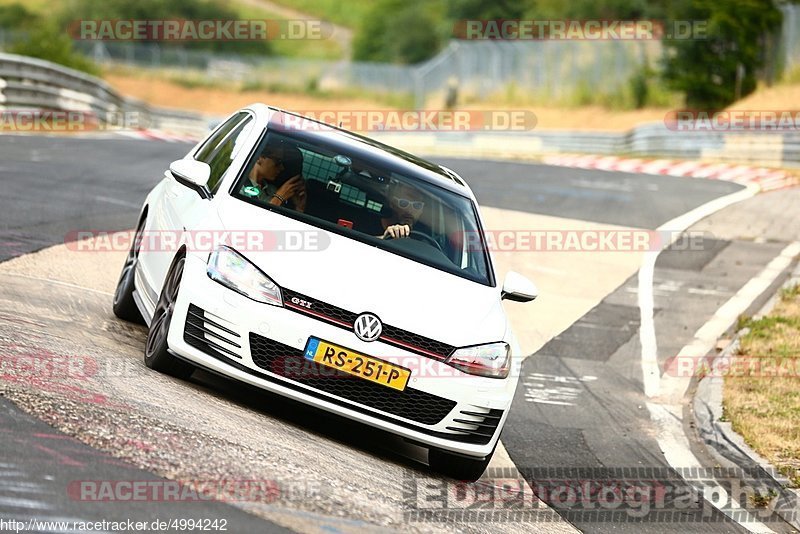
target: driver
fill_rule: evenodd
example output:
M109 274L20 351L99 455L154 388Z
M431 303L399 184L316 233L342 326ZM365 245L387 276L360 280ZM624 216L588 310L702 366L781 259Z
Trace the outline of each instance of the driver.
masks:
M390 216L380 220L385 232L379 237L383 239L390 238L406 238L410 236L414 226L422 214L425 204L424 200L425 196L420 190L404 182L396 182L390 186L388 193Z

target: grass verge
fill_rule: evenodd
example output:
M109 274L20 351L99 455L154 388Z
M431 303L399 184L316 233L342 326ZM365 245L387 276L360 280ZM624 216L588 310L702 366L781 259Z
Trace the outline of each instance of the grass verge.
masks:
M750 329L742 338L739 352L732 363L730 372L725 376L723 403L725 416L731 421L734 430L743 436L747 444L767 459L792 482L793 487L800 487L800 285L782 291L774 309L764 318L744 320L742 325Z

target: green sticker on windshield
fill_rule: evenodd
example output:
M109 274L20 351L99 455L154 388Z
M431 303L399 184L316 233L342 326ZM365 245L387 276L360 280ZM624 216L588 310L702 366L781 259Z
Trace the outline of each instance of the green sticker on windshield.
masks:
M256 186L250 185L249 185L243 188L243 194L250 197L255 197L259 196L260 192L260 188Z

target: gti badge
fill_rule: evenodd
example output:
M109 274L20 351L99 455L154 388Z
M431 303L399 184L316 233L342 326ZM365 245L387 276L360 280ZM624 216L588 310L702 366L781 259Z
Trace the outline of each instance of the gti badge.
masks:
M290 300L291 303L300 306L311 309L310 308L312 307L312 302L301 299L297 297L292 297Z

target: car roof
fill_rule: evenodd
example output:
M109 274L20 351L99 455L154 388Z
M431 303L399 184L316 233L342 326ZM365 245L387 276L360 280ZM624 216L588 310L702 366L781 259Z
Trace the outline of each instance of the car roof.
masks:
M375 164L409 177L417 178L474 200L474 195L468 185L454 171L404 151L362 135L276 107L263 104L255 104L247 107L266 120L268 129L283 130L302 141L312 144L321 144ZM286 126L280 114L286 114L301 120L300 125L313 124L313 127L300 127Z

